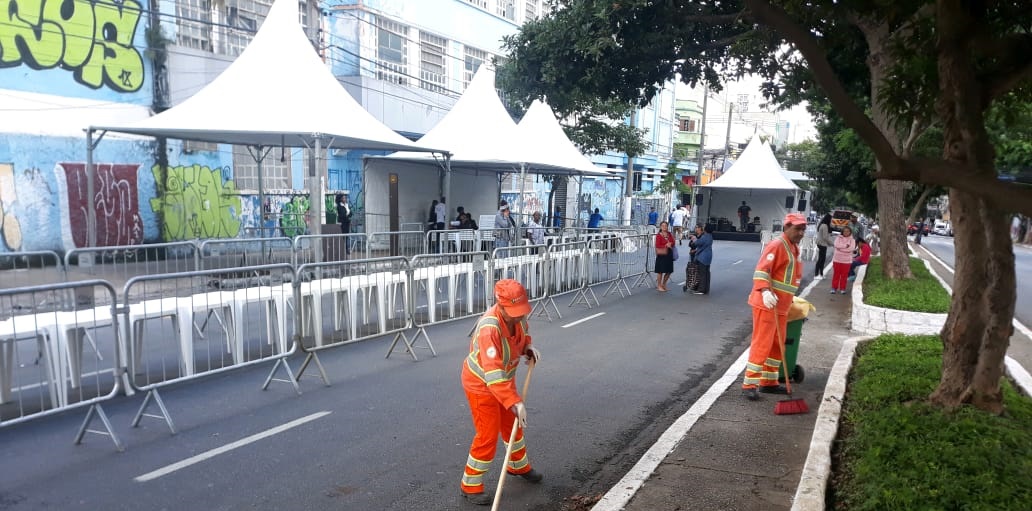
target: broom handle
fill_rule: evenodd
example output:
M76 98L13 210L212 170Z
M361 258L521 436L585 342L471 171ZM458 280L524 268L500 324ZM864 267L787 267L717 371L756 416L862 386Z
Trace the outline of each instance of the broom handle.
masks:
M496 490L491 511L497 511L500 504L500 500L507 472L504 467L512 453L513 447L518 430L519 424L519 418L517 417L513 425L503 460L503 470L501 471L499 481ZM523 385L521 395L525 403L532 373L536 362L531 362L528 366L528 370Z
M775 308L773 311L775 322L775 335L780 347L782 358L781 363L781 367L784 371L785 375L786 392L790 397L792 393L790 381L790 375L787 366L786 344L782 338L780 331L778 316Z

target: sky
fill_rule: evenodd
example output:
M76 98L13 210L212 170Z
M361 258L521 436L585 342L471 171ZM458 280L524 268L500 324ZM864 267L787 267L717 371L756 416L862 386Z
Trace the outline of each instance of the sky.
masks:
M706 148L723 148L727 135L727 121L729 104L734 103L735 112L732 116L731 142L746 143L755 132L773 136L778 122L786 120L789 124L787 143L798 143L808 139L815 140L817 136L813 120L803 104L784 111L776 111L772 108L761 106L766 102L760 92L761 78L757 76L748 76L736 82L726 82L721 92L710 94L707 104L706 123ZM694 99L701 102L702 96L701 86L694 89L683 83L678 83L675 93L677 99ZM744 112L738 107L742 104L748 105Z

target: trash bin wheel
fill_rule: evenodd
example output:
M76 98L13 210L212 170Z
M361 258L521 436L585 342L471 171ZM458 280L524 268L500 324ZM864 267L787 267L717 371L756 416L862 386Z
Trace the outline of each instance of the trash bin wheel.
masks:
M792 373L792 382L799 383L803 381L805 377L805 372L802 366L797 364L794 369Z

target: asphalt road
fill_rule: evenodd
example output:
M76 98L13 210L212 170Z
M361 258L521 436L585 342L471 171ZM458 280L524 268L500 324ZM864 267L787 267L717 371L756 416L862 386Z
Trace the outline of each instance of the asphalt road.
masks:
M1017 290L1015 309L1015 318L1027 328L1032 328L1032 248L1020 245L1015 245L1014 249ZM953 282L953 269L955 262L955 249L952 237L933 235L922 237L921 246L933 254L944 263L940 271L938 263L933 266L946 283L952 286ZM1020 362L1027 368L1032 368L1032 340L1024 335L1019 331L1013 336L1008 354Z
M180 432L172 437L162 421L146 418L140 428L127 428L143 396L121 397L103 405L129 450L119 454L105 436L89 435L84 445L71 445L84 410L0 430L0 509L338 509L371 510L454 509L462 506L458 484L473 429L458 376L473 319L430 327L429 332L439 356L424 352L419 363L400 353L384 359L390 337L324 351L320 356L333 384L324 388L311 370L302 380L303 396L296 396L289 384L275 383L266 393L258 390L272 364L165 389L162 394ZM653 441L715 381L748 345L749 317L745 301L759 247L757 243L716 242L711 295L681 294L684 258L669 294L638 286L630 297L603 296L601 308L567 307L571 296L557 298L563 319L532 319L530 332L543 352L542 363L535 369L527 400L529 423L526 435L531 463L547 477L539 487L509 478L504 497L505 509L565 509L569 497L602 494L632 466ZM495 461L487 485L492 491L502 463Z

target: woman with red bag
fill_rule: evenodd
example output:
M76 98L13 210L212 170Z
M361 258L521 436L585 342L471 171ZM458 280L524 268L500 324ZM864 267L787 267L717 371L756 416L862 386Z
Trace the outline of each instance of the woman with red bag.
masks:
M673 235L669 232L669 223L664 221L660 223L659 230L655 238L656 257L655 261L654 270L657 275L657 290L661 292L669 291L666 286L674 270L674 260L673 253L675 240Z

